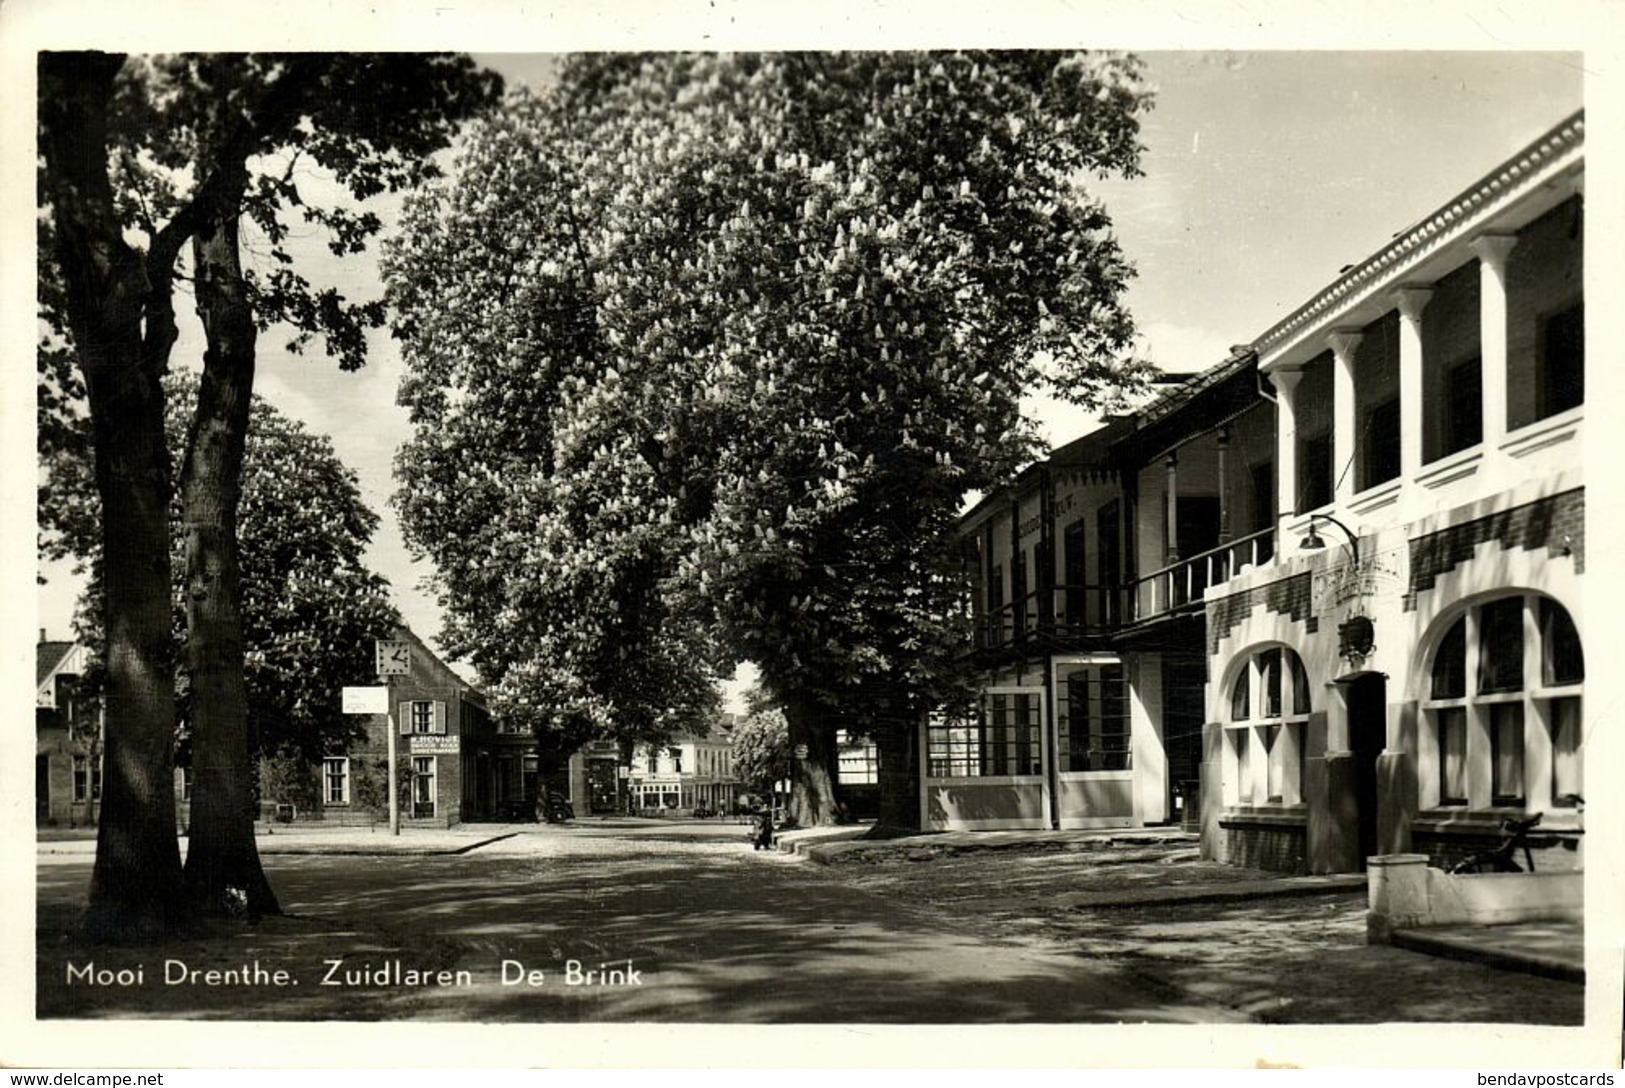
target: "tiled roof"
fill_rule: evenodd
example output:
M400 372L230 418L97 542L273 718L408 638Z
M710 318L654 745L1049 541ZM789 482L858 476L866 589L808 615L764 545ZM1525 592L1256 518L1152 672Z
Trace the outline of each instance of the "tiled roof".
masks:
M1213 387L1249 365L1253 357L1250 348L1235 348L1227 359L1217 365L1194 375L1162 393L1146 405L1132 414L1138 425L1142 427L1175 411L1205 390Z
M71 641L45 641L37 644L36 669L36 689L45 682L73 649L76 644Z

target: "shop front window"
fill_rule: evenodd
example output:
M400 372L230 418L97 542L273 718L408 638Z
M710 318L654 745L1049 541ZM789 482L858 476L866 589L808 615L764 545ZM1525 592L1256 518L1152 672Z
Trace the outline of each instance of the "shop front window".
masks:
M981 714L977 720L947 719L934 720L928 730L928 772L931 777L1025 776L1042 774L1040 733L1042 718L1043 689L990 689L984 693Z
M1056 676L1057 737L1061 772L1106 771L1128 771L1132 765L1131 727L1126 677L1121 664L1060 664Z

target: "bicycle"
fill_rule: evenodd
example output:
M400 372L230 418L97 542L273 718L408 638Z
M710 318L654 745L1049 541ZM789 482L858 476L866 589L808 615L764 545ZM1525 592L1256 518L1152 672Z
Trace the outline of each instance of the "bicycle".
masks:
M1521 849L1528 872L1534 872L1535 868L1528 840L1528 833L1541 822L1542 814L1537 812L1533 816L1523 819L1506 818L1501 821L1502 840L1496 847L1470 855L1450 867L1449 872L1454 875L1477 873L1513 873L1525 871L1514 858L1515 853Z

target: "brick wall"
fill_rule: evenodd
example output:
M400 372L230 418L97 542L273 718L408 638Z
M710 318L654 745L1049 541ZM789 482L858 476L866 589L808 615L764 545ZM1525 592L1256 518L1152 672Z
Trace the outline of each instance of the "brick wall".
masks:
M1310 615L1312 578L1311 573L1306 571L1301 574L1210 601L1207 607L1207 652L1210 657L1217 654L1220 641L1226 637L1262 602L1268 611L1289 615L1294 620L1306 620L1308 633L1314 633L1317 625Z
M1575 489L1418 537L1410 542L1410 586L1404 602L1405 611L1415 611L1417 594L1432 589L1438 576L1471 559L1478 545L1497 540L1504 550L1519 547L1527 551L1544 547L1550 557L1561 554L1568 538L1577 574L1584 571L1584 489Z
M1306 871L1306 829L1302 826L1227 826L1222 828L1226 864L1281 873L1301 874Z
M1520 231L1507 266L1509 371L1507 385L1509 430L1534 422L1538 414L1536 369L1543 318L1580 299L1582 291L1582 245L1579 198L1572 198Z

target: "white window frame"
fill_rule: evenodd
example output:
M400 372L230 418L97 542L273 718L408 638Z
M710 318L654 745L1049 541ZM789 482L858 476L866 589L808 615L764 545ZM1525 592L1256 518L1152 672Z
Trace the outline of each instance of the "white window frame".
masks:
M411 758L412 781L411 804L413 818L418 818L418 802L419 783L425 779L430 783L428 804L430 810L427 816L422 818L434 818L438 812L438 774L437 757L433 755L413 754ZM419 770L425 763L428 767L427 774Z
M1580 744L1574 755L1583 782L1584 738L1584 681L1547 686L1544 675L1544 647L1539 615L1542 600L1568 611L1558 600L1536 592L1514 592L1481 598L1442 617L1439 635L1420 674L1423 727L1419 739L1420 755L1433 772L1419 776L1419 808L1458 811L1501 809L1540 811L1563 808L1556 795L1555 732L1558 703L1575 699L1580 720ZM1481 611L1487 605L1520 598L1523 623L1521 690L1479 693ZM1522 797L1494 792L1493 729L1494 707L1519 705L1522 715ZM1466 721L1465 798L1445 799L1442 788L1445 753L1441 750L1439 728L1443 711L1463 709ZM1458 622L1464 625L1463 696L1432 698L1434 668L1445 638Z
M337 757L323 757L322 797L324 806L348 806L351 802L351 788L349 759L346 755ZM338 799L332 798L332 786L336 780L340 788ZM336 763L338 770L336 777L332 769Z
M1042 778L1048 771L1044 740L1048 714L1043 686L990 686L982 691L975 720L934 721L927 729L927 777L935 781L975 779L993 783L1005 783ZM993 699L998 697L1030 699L1029 707L1037 710L1037 721L1017 724L1014 728L1030 730L1025 743L1018 741L1013 744L1016 754L1025 754L1031 762L1025 767L1006 768L1002 774L993 769L998 762L989 756L995 742L990 740ZM946 774L935 773L946 769Z
M878 751L871 738L854 739L846 729L836 729L837 761L837 781L844 785L873 785L878 783Z
M1221 755L1223 801L1228 806L1285 807L1304 803L1303 771L1308 722L1313 709L1313 693L1301 655L1285 644L1276 643L1252 648L1243 657L1241 667L1231 675L1223 691L1225 741ZM1269 658L1278 653L1281 665L1279 713L1265 714ZM1234 717L1234 692L1244 682L1247 696L1246 716ZM1294 665L1305 676L1301 691L1294 681Z

